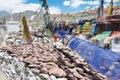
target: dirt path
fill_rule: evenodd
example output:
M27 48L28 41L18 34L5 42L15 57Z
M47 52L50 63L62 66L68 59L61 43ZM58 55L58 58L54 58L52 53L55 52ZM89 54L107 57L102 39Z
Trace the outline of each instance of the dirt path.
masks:
M4 74L1 70L0 73L0 80L9 80L5 74L5 72Z

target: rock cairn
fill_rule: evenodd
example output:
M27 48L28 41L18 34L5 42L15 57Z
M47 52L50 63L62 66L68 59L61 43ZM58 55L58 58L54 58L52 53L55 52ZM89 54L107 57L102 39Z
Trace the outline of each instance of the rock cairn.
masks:
M43 39L34 38L34 42L31 44L25 44L24 41L20 35L21 34L17 34L13 33L9 35L12 36L14 35L14 40L13 41L13 37L8 37L7 42L7 46L1 47L0 58L0 62L2 70L6 73L9 78L15 80L107 80L107 77L97 72L90 67L85 60L79 57L73 52L69 49L66 47L60 49L55 47L52 45L47 41L42 41ZM15 35L19 35L19 37L15 36Z

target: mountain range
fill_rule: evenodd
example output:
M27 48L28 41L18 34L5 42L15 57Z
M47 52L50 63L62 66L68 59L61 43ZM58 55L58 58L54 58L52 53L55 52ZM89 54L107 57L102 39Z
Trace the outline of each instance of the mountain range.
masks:
M85 19L83 18L91 19L89 18L93 18L98 14L96 13L97 9L93 9L95 10L89 10L82 12L73 13L73 14L68 13L64 14L66 13L58 14L50 15L50 17L51 19L56 18L58 20L62 20L60 19L65 20L69 20L74 19L78 20L82 18ZM34 11L30 11L28 10L23 12L17 13L13 13L12 16L13 20L16 21L20 21L21 22L23 14L24 15L25 15L28 21L32 15L34 15L35 12ZM0 11L0 22L3 22L4 15L6 17L6 21L10 21L11 20L11 16L10 12L2 11ZM44 20L42 15L35 17L33 21L34 22L40 23L44 24ZM120 7L115 7L113 11L113 14L116 14L116 12L119 16L120 14L119 9L120 11ZM107 15L107 10L109 9L104 9L104 15Z
M26 10L28 11L18 13L14 13L10 14L12 13L5 11L0 11L0 22L2 22L5 15L6 19L6 21L10 21L11 19L11 14L12 16L12 20L17 21L21 21L22 20L22 16L25 15L27 19L30 19L31 16L35 14L34 13L36 12L32 11ZM39 20L41 16L38 18L39 17L35 17L34 21L35 21Z

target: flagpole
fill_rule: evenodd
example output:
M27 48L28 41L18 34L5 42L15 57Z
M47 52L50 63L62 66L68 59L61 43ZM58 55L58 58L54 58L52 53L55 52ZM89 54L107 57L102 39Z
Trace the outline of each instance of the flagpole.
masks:
M49 8L48 5L47 0L39 0L43 2L42 8L43 6L44 9L44 15L45 13L44 17L45 21L45 25L47 25L50 20L49 11L48 13Z
M104 10L104 6L103 8L104 0L100 0L101 2L97 10L97 18L102 17L104 13L103 14Z
M48 5L47 0L39 0L43 2L42 8L43 6L44 10L43 8L44 11L44 14L43 14L45 26L45 30L48 37L52 37L53 35L53 33L52 26L47 24L51 24L50 21L49 6L48 8Z

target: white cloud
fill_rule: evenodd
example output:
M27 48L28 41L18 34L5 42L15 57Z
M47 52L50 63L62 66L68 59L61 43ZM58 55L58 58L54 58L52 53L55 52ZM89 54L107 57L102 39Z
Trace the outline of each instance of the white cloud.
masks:
M22 12L26 10L30 10L34 11L39 7L42 5L33 3L27 4L25 4L25 1L27 0L4 0L0 1L0 10L10 11L11 8L13 13L18 12Z
M36 11L38 7L42 6L40 4L32 3L26 4L26 2L25 4L26 0L4 0L0 1L0 10L3 10L11 12L9 11L12 10L12 13L16 13L21 12L28 10ZM61 13L61 10L59 8L55 7L50 7L49 9L51 14L57 14Z
M90 6L87 6L86 9L90 9Z
M108 3L104 5L106 6L104 7L108 7L108 6L111 1L112 0L106 0L104 1ZM117 0L113 0L114 6L117 6L117 4L115 4L119 1Z
M63 4L65 6L70 6L70 1L64 1Z
M88 4L91 5L98 5L99 3L99 1L88 1Z
M98 5L96 6L95 6L90 10L93 10L99 7Z
M104 1L110 3L112 1L110 0L106 0ZM118 2L118 0L113 0L114 3Z
M108 8L109 6L109 4L105 4L104 7L104 8Z
M58 14L62 13L61 9L60 9L57 7L53 6L49 8L50 14Z
M98 5L99 3L99 1L97 0L93 1L89 1L85 0L87 1L83 0L70 0L70 1L67 2L65 0L63 4L65 4L66 3L68 7L69 6L70 6L74 8L76 8L81 5L83 4L94 5ZM69 5L68 4L68 2L69 2Z
M72 0L71 2L71 6L75 8L76 8L82 4L86 4L86 2L81 0Z

